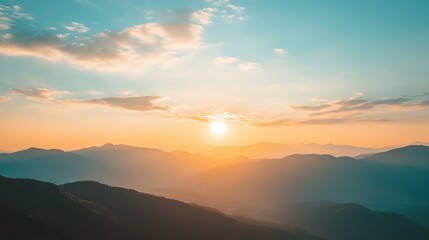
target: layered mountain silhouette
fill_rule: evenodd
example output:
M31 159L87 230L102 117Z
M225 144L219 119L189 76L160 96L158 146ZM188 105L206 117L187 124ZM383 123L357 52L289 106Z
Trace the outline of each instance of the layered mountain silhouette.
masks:
M229 146L217 147L203 152L204 155L214 158L221 159L225 159L243 156L254 159L271 158L279 158L294 154L309 154L313 153L322 154L329 154L335 156L355 156L363 154L368 154L383 151L383 149L376 149L344 145L326 144L327 145L311 143L313 144L295 143L279 143L266 142L249 145L241 146Z
M353 239L345 233L359 232L366 239L383 239L393 233L387 229L398 229L399 223L403 225L404 232L396 232L396 237L408 231L410 236L421 236L419 224L429 229L429 189L428 146L413 145L381 152L362 155L357 158L347 157L337 157L326 154L296 154L274 159L250 159L243 157L221 160L182 151L167 152L156 149L107 144L100 147L92 147L70 152L32 148L14 153L0 153L0 174L10 177L32 178L59 184L84 180L94 180L114 185L143 190L190 202L194 202L220 209L228 214L249 216L260 220L298 226L329 239ZM122 204L133 205L132 196L145 196L146 201L150 196L127 190L113 188L93 182L80 182L61 186L50 185L72 200L74 206L83 204L93 215L81 215L89 219L96 228L109 228L113 231L109 236L128 234L129 238L140 237L140 233L128 228L138 216L132 212L143 212L141 202L126 213L121 211ZM27 239L30 235L44 239L73 239L77 237L41 218L36 218L34 214L10 207L11 201L1 203L0 210L5 217L0 219L6 223L21 222L12 228L16 233L28 228L28 234L20 239ZM376 231L363 223L377 219L386 225L379 226ZM350 228L348 232L333 228L340 219L345 229ZM89 235L96 234L84 229L80 232ZM354 205L343 205L332 202L354 203ZM309 218L307 222L297 221L301 218ZM141 218L139 221L146 223L150 220ZM30 193L38 195L29 188ZM317 225L324 226L318 230ZM295 212L289 206L294 206ZM31 196L25 195L24 199ZM392 214L386 212L397 212Z
M341 240L377 240L386 239L390 240L421 239L429 239L429 231L418 225L400 214L376 211L371 210L357 204L347 203L336 203L324 201L322 202L310 202L289 204L282 207L271 212L269 219L281 223L289 224L300 227L320 236L330 239Z
M227 211L237 211L238 214L242 214L252 208L263 209L267 206L279 207L289 202L316 201L327 200L337 202L353 202L376 209L401 212L422 224L426 224L427 215L422 213L427 212L429 197L429 169L425 168L386 163L373 160L360 160L349 157L336 157L329 155L305 154L298 154L279 159L249 161L216 168L208 170L188 182L189 187L208 200L205 204L216 206Z
M81 180L84 179L93 179L98 176L94 173L102 173L106 171L104 164L100 164L93 159L86 158L80 155L56 149L47 150L38 148L29 148L29 149L12 153L6 153L0 154L0 174L7 176L37 179L57 183L62 183Z
M59 186L49 183L30 180L0 177L0 211L5 214L0 215L0 221L5 224L0 225L0 239L104 239L210 239L282 239L315 240L320 238L314 237L301 230L293 229L288 230L243 222L229 217L216 211L152 195L144 194L131 190L109 186L95 182L86 181Z
M429 147L422 145L411 145L400 148L394 149L384 152L373 154L369 154L361 157L361 159L366 159L375 160L387 163L404 165L409 166L425 167L429 167Z
M144 148L121 145L106 144L100 147L92 147L69 152L56 149L44 150L46 149L33 148L13 153L5 154L7 153L0 154L0 173L6 176L30 178L51 182L59 184L69 182L83 180L95 180L114 185L124 186L139 189L154 187L165 187L179 182L183 179L204 170L222 163L201 155L196 155L184 152L167 152L156 149Z

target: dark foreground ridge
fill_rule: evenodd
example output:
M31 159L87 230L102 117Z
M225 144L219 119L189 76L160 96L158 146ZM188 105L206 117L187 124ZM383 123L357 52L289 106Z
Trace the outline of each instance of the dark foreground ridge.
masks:
M125 239L129 240L140 239L230 239L238 240L243 239L280 239L313 240L320 239L297 229L287 230L243 222L229 217L218 212L161 197L150 195L127 189L112 187L95 182L79 182L59 186L49 183L25 179L13 179L0 176L0 239L57 239L92 239L96 240Z

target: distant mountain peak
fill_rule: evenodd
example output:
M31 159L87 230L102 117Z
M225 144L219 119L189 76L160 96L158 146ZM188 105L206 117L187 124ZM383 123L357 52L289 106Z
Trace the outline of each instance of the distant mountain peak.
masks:
M429 167L429 146L421 145L409 145L403 147L392 149L387 151L369 155L363 157L366 159L375 160L384 162L388 163L405 165L414 166L424 166Z
M14 153L25 153L32 154L49 153L66 153L63 150L59 149L46 149L34 147L33 147L20 151Z
M111 143L107 143L101 146L101 147L105 148L114 147L115 145Z

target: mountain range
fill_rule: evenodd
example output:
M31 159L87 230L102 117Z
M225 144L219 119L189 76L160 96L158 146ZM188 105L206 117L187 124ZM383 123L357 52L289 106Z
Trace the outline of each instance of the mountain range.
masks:
M131 240L136 239L231 239L262 239L318 240L322 238L315 237L299 229L283 229L260 224L240 221L213 210L191 205L177 201L122 188L112 187L96 182L87 181L68 184L60 186L49 183L25 179L15 179L0 177L0 223L0 235L1 239L80 239L92 239L96 240L123 239Z
M417 236L410 239L426 239L426 230L429 226L429 146L412 145L381 152L369 153L355 157L337 157L327 154L297 154L271 159L253 159L246 157L237 157L229 159L208 157L204 155L180 151L168 152L156 149L107 144L100 147L92 147L68 152L55 149L48 150L33 148L13 153L0 153L0 174L9 177L30 178L60 184L76 182L59 186L49 185L75 200L97 215L93 223L99 229L109 227L112 215L115 223L120 220L124 225L113 224L111 236L126 234L130 239L141 234L123 228L133 223L130 219L138 220L138 215L144 215L150 210L137 204L130 208L127 216L121 215L122 204L132 205L134 194L141 194L134 191L110 187L91 181L80 181L91 180L152 193L216 208L228 214L272 223L282 226L296 226L316 235L330 239L349 240L356 236L366 239L401 239L405 236ZM9 208L12 201L0 205L3 222L14 224L13 229L28 228L29 234L46 236L46 239L73 239L77 237L45 222L44 218L33 218L34 214ZM104 202L118 197L107 193L124 191L115 202ZM110 189L98 194L98 189ZM95 234L82 229L83 234ZM89 215L82 213L85 218L92 219ZM38 194L27 187L29 193ZM21 239L29 239L24 233ZM156 216L166 213L154 212ZM46 202L56 202L50 199ZM140 220L146 223L150 220Z
M377 148L379 149L352 146L346 145L324 144L319 144L313 143L309 144L301 143L283 143L264 142L242 146L224 146L218 147L208 150L202 152L202 154L213 158L220 159L234 158L235 157L242 156L254 159L271 158L280 158L294 154L310 154L314 153L321 154L329 154L335 156L355 156L363 154L369 154L384 151L391 148Z

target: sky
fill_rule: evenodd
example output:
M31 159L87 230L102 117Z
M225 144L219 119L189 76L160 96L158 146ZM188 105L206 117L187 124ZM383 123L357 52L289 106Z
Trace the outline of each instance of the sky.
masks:
M171 150L180 149L195 151L223 145L241 145L263 142L341 144L375 147L409 144L418 141L429 142L429 10L429 1L264 0L146 0L82 0L52 1L0 0L0 150L10 151L33 147L73 149L111 142Z

